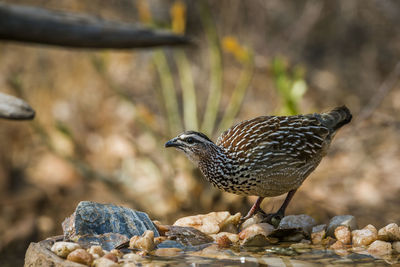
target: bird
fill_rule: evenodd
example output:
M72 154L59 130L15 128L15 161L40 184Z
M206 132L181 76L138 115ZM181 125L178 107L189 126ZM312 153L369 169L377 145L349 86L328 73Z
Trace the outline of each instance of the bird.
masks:
M262 116L240 122L222 133L215 143L203 133L194 131L186 131L165 143L165 147L173 147L184 152L189 159L198 167L206 179L213 185L223 191L245 196L259 196L247 214L241 220L245 220L259 212L267 217L267 221L280 220L285 216L285 211L294 194L304 181L316 168L326 154L333 138L340 128L351 121L353 115L345 105L324 113L286 116ZM282 205L275 213L267 214L259 207L265 197L275 197L287 193L288 193Z

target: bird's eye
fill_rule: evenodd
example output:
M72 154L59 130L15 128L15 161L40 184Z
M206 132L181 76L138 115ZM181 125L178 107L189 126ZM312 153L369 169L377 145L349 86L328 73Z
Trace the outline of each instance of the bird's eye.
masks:
M195 142L194 139L195 138L189 137L187 139L186 137L186 142L190 144L193 144Z

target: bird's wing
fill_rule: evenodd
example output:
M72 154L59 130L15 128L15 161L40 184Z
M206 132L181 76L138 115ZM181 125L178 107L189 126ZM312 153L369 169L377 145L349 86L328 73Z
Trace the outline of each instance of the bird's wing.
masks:
M270 165L268 166L278 165L287 166L287 164L293 164L293 168L297 164L301 165L311 160L320 153L324 153L326 149L327 137L329 133L329 129L321 124L316 114L312 115L286 116L265 116L242 122L225 131L218 139L216 144L222 147L234 158L242 164L249 165Z

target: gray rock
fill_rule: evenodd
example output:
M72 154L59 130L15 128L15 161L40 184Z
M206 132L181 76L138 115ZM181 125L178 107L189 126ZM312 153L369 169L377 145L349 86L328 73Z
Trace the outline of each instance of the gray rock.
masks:
M326 224L322 224L320 225L315 226L312 228L311 239L313 244L316 245L321 243L324 238L325 238L327 225Z
M327 232L327 236L335 237L334 234L335 229L339 226L342 225L346 226L350 228L350 231L356 230L358 228L357 224L356 219L354 216L350 215L338 215L340 216L336 216L331 219L328 225Z
M2 118L14 120L29 120L34 118L35 114L35 112L30 105L21 99L13 96L2 93L0 93L0 118Z
M137 211L127 208L110 204L103 204L86 201L82 201L78 205L75 211L70 217L66 218L62 224L65 240L73 240L77 242L86 249L92 245L101 245L103 249L109 250L114 247L124 242L133 236L141 236L147 230L153 231L155 238L159 236L158 231L146 213Z
M305 234L309 236L311 233L312 228L316 225L316 224L315 220L311 217L307 215L303 214L299 215L290 215L283 218L280 223L278 227L278 229L301 229Z

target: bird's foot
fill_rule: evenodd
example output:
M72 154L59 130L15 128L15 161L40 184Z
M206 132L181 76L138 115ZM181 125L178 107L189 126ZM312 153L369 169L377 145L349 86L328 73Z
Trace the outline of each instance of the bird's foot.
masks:
M261 221L268 223L272 225L276 228L277 228L280 222L283 218L284 217L284 213L277 211L279 212L269 214L265 214L264 219Z

